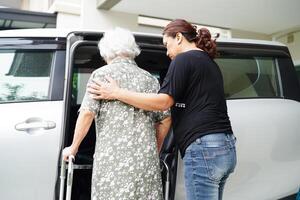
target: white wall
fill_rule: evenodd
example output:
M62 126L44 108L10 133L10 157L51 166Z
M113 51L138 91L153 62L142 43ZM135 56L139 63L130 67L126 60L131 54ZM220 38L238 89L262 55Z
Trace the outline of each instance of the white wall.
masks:
M111 11L102 10L97 8L97 0L55 0L52 6L49 11L53 12L57 12L57 28L69 28L92 29L97 29L101 30L110 29L118 26L126 28L136 32L141 32L156 33L161 34L162 29L157 27L145 26L138 25L138 15ZM294 42L290 44L287 44L286 40L286 36L281 38L277 39L278 41L288 45L291 53L295 64L300 64L300 33L294 34ZM232 38L247 38L251 39L272 40L273 35L269 35L246 31L233 29L231 31ZM38 0L30 0L33 1L40 1Z
M274 39L275 40L280 42L288 46L290 52L293 59L294 64L296 65L300 65L300 30L296 31L294 31L291 33L286 34L282 36L278 37L275 36ZM289 35L293 35L294 40L293 41L293 42L288 43L288 37Z
M235 29L231 29L232 37L233 38L241 38L250 39L267 40L272 40L272 37L270 35L264 34L253 32L246 31Z
M57 22L56 27L59 28L75 29L80 27L80 16L78 15L67 13L58 13L57 16Z
M55 0L49 11L57 13L57 28L65 28L88 29L97 29L101 30L110 29L117 26L123 27L129 29L133 31L137 31L138 27L137 22L137 15L118 12L107 11L97 8L97 0Z
M54 4L57 6L52 6L52 12L58 12L57 27L60 28L72 28L95 29L104 30L113 28L117 26L123 27L132 30L130 31L141 32L156 33L161 34L163 28L159 28L150 26L138 25L138 14L132 14L105 10L97 8L97 0L55 0ZM246 31L232 29L231 34L233 38L246 38L253 39L272 40L272 37L269 35ZM79 5L80 11L75 12L71 8L77 7L77 11Z
M8 7L18 9L22 9L22 1L24 0L8 0L10 1L6 0L0 0L0 6Z
M102 29L102 30L106 29L110 29L117 26L123 27L129 29L133 31L136 31L138 27L137 23L137 19L138 15L124 13L118 12L108 11L100 9L97 8L97 1L95 0L83 0L82 3L82 14L81 23L80 27L83 28Z
M23 0L22 2L21 9L33 11L40 12L47 12L49 8L50 4L49 6L49 1L47 0Z
M82 1L80 0L55 0L48 10L48 12L55 13L57 13L57 22L56 27L59 28L80 28L81 22Z
M30 0L30 10L34 11L47 12L47 9L48 11L50 4L49 6L49 1L47 0Z

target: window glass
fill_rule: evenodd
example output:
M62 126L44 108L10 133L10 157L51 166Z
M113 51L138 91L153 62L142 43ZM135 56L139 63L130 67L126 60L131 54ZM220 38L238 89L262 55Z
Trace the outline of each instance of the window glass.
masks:
M7 102L31 101L44 100L48 99L48 94L50 79L50 73L52 64L53 56L53 52L48 51L6 50L0 50L0 60L1 64L0 69L0 103Z
M274 58L270 57L262 57L240 58L229 58L223 57L225 58L217 58L216 61L219 65L223 75L224 81L224 89L226 98L238 98L261 97L280 97L279 80L278 81L277 68L276 63Z
M72 94L72 105L80 105L82 101L85 94L86 90L87 83L93 71L97 69L93 68L87 68L84 70L79 68L75 68L74 71L73 75Z

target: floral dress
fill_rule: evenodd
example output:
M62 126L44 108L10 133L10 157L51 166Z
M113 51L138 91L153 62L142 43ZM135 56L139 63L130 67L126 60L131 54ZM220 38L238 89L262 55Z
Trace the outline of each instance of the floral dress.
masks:
M162 200L162 187L156 139L155 123L170 115L169 111L165 112L151 112L136 108L116 100L112 101L103 100L99 101L94 100L86 93L80 109L86 109L95 113L96 135L96 142L93 167L91 200ZM159 87L159 83L151 74L140 68L136 64L133 60L117 58L113 62L94 71L88 81L96 80L105 81L105 76L109 76L118 82L119 86L127 89L131 91L151 93L157 93Z

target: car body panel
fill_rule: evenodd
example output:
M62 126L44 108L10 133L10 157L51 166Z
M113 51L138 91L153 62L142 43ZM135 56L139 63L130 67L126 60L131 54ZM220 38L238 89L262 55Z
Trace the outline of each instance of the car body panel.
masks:
M0 156L1 160L0 171L1 199L13 200L36 199L50 200L54 198L55 184L56 183L58 158L60 149L60 135L63 121L62 116L63 105L62 101L46 101L42 102L28 102L16 103L0 104L0 117L1 121L0 138ZM27 131L19 131L15 129L16 125L33 118L46 121L50 121L55 123L55 127L47 130L41 128Z

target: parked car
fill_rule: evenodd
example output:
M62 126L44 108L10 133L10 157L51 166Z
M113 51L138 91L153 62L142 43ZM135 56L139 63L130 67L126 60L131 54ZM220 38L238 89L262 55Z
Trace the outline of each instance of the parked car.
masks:
M10 200L51 200L59 198L59 179L61 152L63 148L71 143L78 110L84 95L86 84L91 72L105 64L100 56L97 44L102 35L101 31L74 31L50 29L36 29L32 30L0 31L0 154L0 191L1 199ZM221 39L218 42L219 55L216 59L223 74L229 115L237 141L238 164L235 171L230 177L225 189L224 200L252 200L277 199L286 197L297 192L300 180L300 87L288 48L280 43L268 41ZM162 82L167 71L170 61L163 46L161 36L157 35L136 33L135 37L142 50L136 61L140 67L149 71ZM173 142L172 132L170 132L164 143L160 158L168 163L170 185L169 200L185 200L182 161ZM91 169L84 168L76 169L73 181L72 199L90 199ZM94 151L95 129L93 125L80 147L76 160L78 166L92 164L92 156ZM165 167L162 175L165 182L168 174Z

